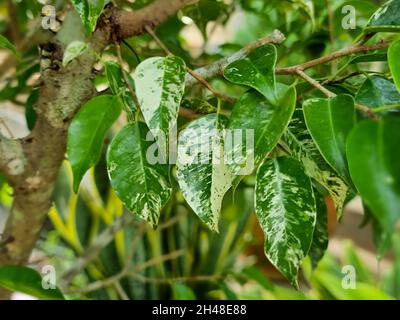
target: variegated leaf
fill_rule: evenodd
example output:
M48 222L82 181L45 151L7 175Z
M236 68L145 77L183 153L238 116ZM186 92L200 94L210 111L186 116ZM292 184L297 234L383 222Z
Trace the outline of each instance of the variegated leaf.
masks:
M334 202L338 217L342 215L344 203L348 193L349 188L346 184L325 161L318 150L309 133L305 125L301 109L297 109L286 131L283 136L283 142L288 152L302 163L308 176L313 179L327 190Z
M286 157L271 159L266 159L257 171L255 194L256 212L257 217L266 237L265 244L265 253L270 261L290 282L294 287L298 288L297 274L304 258L308 253L312 240L316 217L316 205L310 178L304 173L302 164L293 158Z
M107 167L112 187L127 208L149 223L153 227L157 226L161 210L171 196L171 188L167 178L169 169L168 165L154 164L150 164L146 156L147 151L153 143L146 140L148 129L144 123L139 122L135 124L130 124L123 128L114 138L109 148L107 156Z
M169 132L175 128L177 120L179 107L184 93L185 85L186 66L183 60L178 57L154 57L144 61L137 67L134 78L136 91L139 103L145 120L151 132L158 142L161 150L167 150Z
M277 104L277 97L275 77L275 69L277 58L277 51L275 46L271 44L258 47L244 58L233 62L226 67L224 71L224 75L226 79L234 83L248 86L254 88L267 98L271 104Z
M248 136L244 142L243 139L230 139L229 147L226 151L232 154L228 156L232 163L228 165L236 175L244 168L240 165L250 159L254 159L255 166L258 166L266 155L277 145L279 139L287 127L295 109L296 99L296 91L294 87L281 86L281 90L278 91L279 101L278 105L272 105L265 97L253 90L249 91L240 98L235 105L230 118L229 129L242 131L242 137L246 134L246 130L253 132L253 141L248 142ZM245 157L241 162L240 156Z
M194 121L184 130L181 132L178 143L177 176L180 187L184 197L192 209L199 217L211 230L218 231L218 222L220 214L221 204L224 196L231 186L232 176L227 166L224 162L224 134L223 130L227 123L227 119L215 114L210 114Z

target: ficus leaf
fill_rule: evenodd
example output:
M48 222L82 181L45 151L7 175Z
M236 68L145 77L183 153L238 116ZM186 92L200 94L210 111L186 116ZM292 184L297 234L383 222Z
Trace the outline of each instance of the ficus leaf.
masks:
M344 203L348 193L348 186L326 162L321 155L317 147L311 137L306 127L301 109L297 109L287 129L282 138L282 142L289 153L303 164L306 174L327 190L334 202L338 217L342 215Z
M367 120L358 124L351 133L348 139L347 146L347 151L350 171L353 181L362 197L365 202L386 232L391 234L400 218L400 167L397 162L400 156L400 138L399 134L400 126L400 119L394 119L388 118L380 121Z
M384 4L374 13L370 19L366 28L365 27L366 32L400 32L400 0L389 0Z
M52 289L47 290L43 288L42 279L41 275L37 271L33 269L21 266L13 266L0 266L0 287L7 289L11 291L24 293L35 297L40 299L49 300L65 300L64 296L58 288Z
M154 228L157 226L161 210L170 198L171 192L171 188L168 179L169 166L164 164L150 163L147 152L154 143L146 139L148 129L145 124L141 122L125 126L115 137L109 147L107 155L107 168L111 183L113 188L126 207L126 208L146 221Z
M110 0L71 0L76 10L80 16L83 24L86 30L90 33L94 31L97 23L97 21L103 11L104 7Z
M275 67L277 59L277 51L275 46L271 44L267 44L259 47L252 51L244 58L233 62L226 67L224 71L224 75L226 79L236 84L245 85L251 87L259 92L267 98L270 103L277 104L277 99L275 77Z
M400 40L396 40L398 41L393 42L389 48L388 53L388 61L390 69L397 87L397 88L400 93L400 58L399 60L400 54Z
M307 127L320 152L325 159L339 174L343 178L351 185L351 179L348 170L346 151L346 140L348 135L356 123L356 115L354 99L348 95L339 95L335 97L326 99L311 99L304 102L303 106L303 110Z
M254 90L250 90L239 99L233 108L229 124L229 129L236 130L242 130L244 135L246 130L252 130L254 137L254 142L249 149L247 144L234 140L232 144L232 148L228 148L234 155L230 157L234 160L230 167L236 175L241 170L240 161L236 161L235 154L240 147L240 154L249 158L254 158L254 162L255 166L259 165L265 156L272 151L277 144L279 139L287 127L295 109L296 99L296 91L294 87L287 87L282 85L278 95L279 101L277 105L271 104L265 97Z
M5 48L11 50L14 54L18 56L17 50L16 49L14 45L5 37L1 35L0 36L0 47Z
M266 159L258 170L256 179L255 200L256 215L265 234L265 253L270 261L290 282L294 287L298 288L297 274L303 260L308 253L312 240L316 217L316 205L310 178L305 173L301 163L291 157L282 157L273 159Z
M230 171L224 161L224 135L223 130L227 123L227 119L221 116L214 114L210 114L194 121L187 126L180 134L178 144L177 175L178 181L183 195L187 202L193 210L206 225L213 231L218 231L218 222L220 214L221 204L224 196L231 186L232 178Z
M88 47L88 46L85 42L79 41L74 41L69 44L65 50L63 58L63 62L62 62L64 67L68 65L72 60L83 54L83 53Z
M161 150L167 150L169 135L176 125L180 104L184 93L185 85L186 66L183 60L178 57L154 57L144 61L137 67L134 78L137 97L146 123L153 135L158 141Z
M122 108L121 103L119 98L115 96L104 95L93 98L85 104L74 118L68 132L68 137L67 154L73 170L74 177L73 190L77 192L81 181L87 170L98 162L100 157L104 139L108 131L120 115Z

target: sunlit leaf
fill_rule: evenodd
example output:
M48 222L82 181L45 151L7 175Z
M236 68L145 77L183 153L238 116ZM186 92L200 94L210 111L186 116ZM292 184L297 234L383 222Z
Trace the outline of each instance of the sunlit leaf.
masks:
M83 24L88 32L94 32L97 22L97 21L101 14L105 6L110 0L71 0L76 10L80 16Z
M14 45L5 37L1 35L0 36L0 47L5 48L10 50L16 55L18 55L17 51Z
M398 41L393 42L390 47L388 51L388 60L389 66L398 90L400 93L400 58L399 60L400 54L400 40L396 40ZM400 100L399 98L399 102L400 104Z

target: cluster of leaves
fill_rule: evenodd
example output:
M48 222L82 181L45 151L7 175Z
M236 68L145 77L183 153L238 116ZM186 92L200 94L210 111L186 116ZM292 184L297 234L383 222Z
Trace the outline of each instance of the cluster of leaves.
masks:
M210 113L183 125L179 131L176 166L150 163L147 154L155 146L160 150L168 150L169 140L157 139L155 144L148 137L149 130L156 139L161 132L165 138L180 124L179 111L184 99L190 99L189 88L185 88L187 65L191 65L187 54L180 54L183 48L162 31L174 29L167 24L157 34L177 56L151 57L140 63L132 77L116 62L105 62L105 73L109 87L109 94L97 96L85 104L72 122L68 136L68 157L74 173L73 189L77 192L84 174L101 160L103 145L108 133L124 110L129 123L115 134L107 150L107 170L112 187L127 209L149 223L152 227L157 227L161 211L168 203L178 186L188 205L207 227L217 232L225 193L248 178L240 176L241 167L212 160L224 159L224 129L252 130L254 134L254 149L246 150L254 160L254 204L256 215L265 235L265 253L272 264L297 288L297 273L306 256L310 256L315 266L322 257L328 245L326 197L332 199L339 219L346 202L357 194L361 195L370 220L375 226L379 251L383 254L387 248L400 217L400 170L397 164L400 122L397 111L400 101L400 41L394 41L388 51L373 52L369 55L351 57L343 67L356 66L361 62L387 60L394 81L383 74L365 75L360 71L362 78L351 77L329 87L339 95L331 98L322 98L308 93L309 85L277 81L275 72L279 49L285 61L292 61L285 56L289 49L268 44L255 49L245 57L225 67L223 88L228 92L234 88L242 93L232 108L228 105L229 118L222 114L219 100L216 113ZM238 0L246 11L269 20L271 5L281 13L289 6L299 7L317 25L314 8L323 5L321 1L258 1ZM393 0L384 5L372 16L363 32L372 33L386 31L397 32L400 25L399 0ZM203 0L199 3L184 10L184 14L190 16L205 35L207 22L228 15L229 7L218 1ZM107 1L72 1L88 33L92 32ZM86 49L82 42L67 49L64 59L65 66ZM361 103L383 118L378 120L366 119L355 107ZM204 157L203 151L211 141L212 148L210 153L195 164L187 163L188 158ZM288 39L291 50L296 51L301 39ZM315 49L317 38L309 40L306 49ZM9 42L1 38L1 45L15 50ZM290 21L286 21L283 30L289 29ZM214 16L207 15L211 5ZM280 20L278 15L269 21ZM304 100L301 106L296 102Z

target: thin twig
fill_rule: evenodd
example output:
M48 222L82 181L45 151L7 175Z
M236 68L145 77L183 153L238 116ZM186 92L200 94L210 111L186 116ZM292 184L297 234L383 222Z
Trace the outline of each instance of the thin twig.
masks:
M312 85L312 86L316 88L326 95L326 96L330 98L335 96L335 94L321 85L319 82L309 76L303 71L301 69L297 69L296 72L296 74Z

